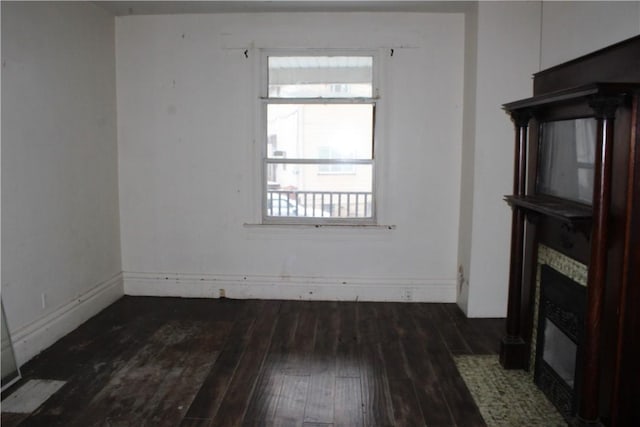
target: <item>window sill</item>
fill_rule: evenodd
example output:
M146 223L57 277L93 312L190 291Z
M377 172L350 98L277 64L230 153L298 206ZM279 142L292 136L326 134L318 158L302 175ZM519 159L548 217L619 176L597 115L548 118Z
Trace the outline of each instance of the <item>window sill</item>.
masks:
M242 227L249 228L254 228L258 229L263 228L285 228L289 229L293 228L308 229L318 229L322 228L335 229L363 229L386 230L396 230L396 225L361 224L312 224L290 223L244 223Z

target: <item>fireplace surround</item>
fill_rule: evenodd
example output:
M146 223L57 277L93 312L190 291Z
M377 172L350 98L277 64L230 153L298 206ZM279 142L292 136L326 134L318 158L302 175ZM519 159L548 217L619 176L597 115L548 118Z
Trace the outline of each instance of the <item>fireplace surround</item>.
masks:
M504 198L512 208L511 245L506 330L500 346L500 363L506 369L523 369L535 372L536 381L559 406L572 426L636 426L640 425L640 282L640 185L640 35L627 40L534 74L533 96L503 105L513 122L515 134L513 192ZM545 246L585 266L585 283L561 272L580 284L583 296L556 297L555 292L563 284L547 286L549 270L540 259ZM567 299L585 308L582 313L563 306ZM560 319L572 319L574 326L565 325ZM583 324L583 331L573 327Z

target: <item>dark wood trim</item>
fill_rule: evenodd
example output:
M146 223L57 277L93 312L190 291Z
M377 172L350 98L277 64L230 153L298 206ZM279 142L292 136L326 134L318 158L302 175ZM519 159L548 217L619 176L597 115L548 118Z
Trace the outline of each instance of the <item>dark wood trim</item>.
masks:
M599 394L600 398L600 411L601 421L606 425L613 425L611 421L612 411L616 411L616 403L613 399L615 374L619 361L619 354L615 351L618 345L619 313L624 304L621 294L623 286L623 267L625 256L625 245L628 238L627 229L627 222L632 219L627 216L628 194L629 161L631 142L631 104L626 102L616 111L615 122L615 138L613 150L611 186L612 190L608 225L609 229L607 261L607 269L602 324L602 335L601 348L608 350L602 352Z
M577 229L569 227L566 223L549 218L543 217L538 228L538 238L540 243L564 255L585 265L588 265L590 257L590 237L591 229L578 231Z
M522 336L526 343L525 365L525 369L532 370L531 362L531 358L533 338L533 313L535 305L536 284L538 252L539 234L539 224L529 221L525 226L522 293L521 320L521 324ZM540 121L537 115L533 115L529 125L528 155L527 176L527 186L525 194L535 194L536 186L536 179L538 171L539 135L539 131Z
M512 212L511 246L508 301L507 311L506 334L501 342L500 353L500 362L505 369L523 369L526 365L527 346L522 336L521 326L523 262L525 219L524 213L519 209L514 208ZM513 112L511 116L515 126L515 141L513 191L517 195L524 195L526 191L527 151L527 145L528 123L532 114L527 110Z
M552 92L569 87L573 87L597 81L610 82L640 82L640 36L636 36L615 44L550 68L546 69L534 74L533 91L535 95Z
M608 230L609 213L611 198L611 172L613 148L615 110L620 103L620 98L599 97L591 99L590 105L594 108L598 122L593 201L593 219L591 253L588 270L587 289L587 309L585 329L585 343L583 373L583 381L580 393L578 412L578 419L588 422L599 422L599 392L602 324L604 296L607 268Z
M597 96L614 99L622 94L630 94L640 90L640 84L636 83L593 83L584 86L574 87L556 92L539 95L509 103L503 105L503 108L511 112L512 116L523 109L529 114L534 113L536 108L546 108L550 105L580 101L587 97Z
M527 212L531 212L550 217L570 225L574 225L581 222L591 221L592 215L592 210L591 206L586 205L568 200L546 195L531 195L509 196L509 195L504 198L510 205L524 210Z
M640 172L640 99L635 96L631 110L630 145L629 149L627 189L626 221L624 233L626 237L623 251L622 276L620 292L620 308L617 318L618 325L616 361L611 402L612 426L635 426L640 425L640 414L637 407L637 398L640 394L640 329L640 249Z

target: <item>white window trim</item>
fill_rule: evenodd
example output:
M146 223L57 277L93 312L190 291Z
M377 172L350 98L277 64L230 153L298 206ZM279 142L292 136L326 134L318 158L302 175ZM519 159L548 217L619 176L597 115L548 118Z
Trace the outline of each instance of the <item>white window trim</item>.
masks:
M379 226L380 196L381 191L378 184L381 173L378 158L381 151L381 97L382 49L337 49L309 48L307 49L258 49L259 53L256 57L254 70L257 99L256 106L256 136L254 140L256 165L260 166L253 169L259 171L255 180L256 196L253 203L257 206L256 218L263 225L362 226ZM271 103L292 103L293 100L297 103L344 104L353 103L372 104L374 108L374 120L372 156L372 160L349 159L344 162L359 164L370 164L372 168L372 216L363 218L281 217L267 216L267 195L265 189L267 185L267 113L267 105ZM372 98L268 98L268 56L369 56L373 57L372 82ZM285 163L305 162L291 159Z

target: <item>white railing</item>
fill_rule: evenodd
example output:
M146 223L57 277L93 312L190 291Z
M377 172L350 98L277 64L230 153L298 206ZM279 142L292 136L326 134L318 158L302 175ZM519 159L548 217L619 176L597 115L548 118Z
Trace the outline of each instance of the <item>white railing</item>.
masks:
M315 217L338 218L372 218L372 192L343 192L321 191L301 191L269 190L267 197L267 216L276 216Z

